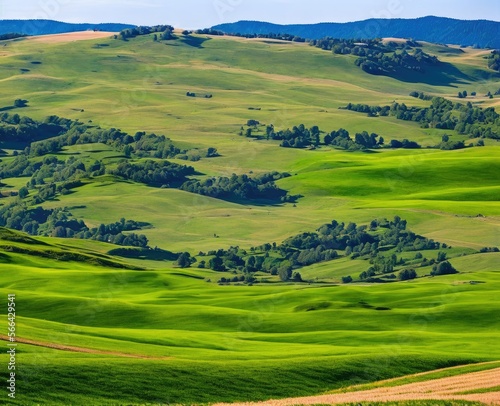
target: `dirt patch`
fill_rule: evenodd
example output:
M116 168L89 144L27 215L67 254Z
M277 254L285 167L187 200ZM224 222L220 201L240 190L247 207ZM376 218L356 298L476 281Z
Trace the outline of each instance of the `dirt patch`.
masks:
M500 367L490 370L468 373L456 376L443 378L391 387L384 387L368 390L344 393L267 401L263 402L233 404L233 406L281 406L327 404L333 405L343 403L404 401L413 400L461 400L478 401L490 405L500 405L500 391L495 390L500 384ZM469 394L462 394L465 392L486 389L495 388L492 392Z
M44 347L58 350L74 352L83 353L102 355L114 356L132 358L144 359L148 359L163 360L170 359L173 357L155 357L136 354L131 354L112 351L107 351L81 347L71 346L54 343L44 342L36 340L27 339L16 337L16 343L20 343ZM0 335L0 339L5 341L9 341L9 337L4 335Z
M97 39L104 38L108 38L112 36L117 33L112 32L90 31L80 31L82 32L77 32L58 34L36 36L25 38L29 41L41 42L49 44L71 42L75 41Z

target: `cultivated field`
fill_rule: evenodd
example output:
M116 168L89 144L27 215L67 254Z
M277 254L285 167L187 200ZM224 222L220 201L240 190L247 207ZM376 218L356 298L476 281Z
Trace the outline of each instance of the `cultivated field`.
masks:
M234 406L255 406L259 405L280 406L357 403L362 402L390 402L422 400L431 403L438 400L462 400L475 401L491 405L500 405L500 368L489 370L463 374L451 377L437 379L397 386L385 387L370 390L356 391L340 394L325 395L250 403L233 403ZM221 406L227 404L219 404L215 406Z

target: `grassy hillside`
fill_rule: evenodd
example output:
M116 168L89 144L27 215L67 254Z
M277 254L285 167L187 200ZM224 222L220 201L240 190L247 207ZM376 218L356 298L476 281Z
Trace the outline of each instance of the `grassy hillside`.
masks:
M498 261L498 254L482 254L483 261L466 257L452 262L465 271L457 276L426 279L410 283L373 286L329 286L309 288L300 285L243 287L213 286L203 280L215 276L213 272L165 269L154 271L114 270L80 262L52 262L37 255L6 253L3 257L2 295L15 291L18 304L17 329L19 337L39 341L39 346L19 344L18 402L36 401L55 404L70 396L75 404L114 401L132 403L144 401L196 402L225 401L311 394L355 383L380 379L457 364L498 359L496 340L498 326L492 316L498 309L484 303L494 303L499 282L497 272L483 270L486 259ZM77 347L100 351L105 354L82 354L43 347L44 345ZM137 379L123 380L126 375L140 376L139 382L148 383L148 392L137 391ZM17 242L16 244L44 250L54 250L53 246ZM136 359L122 357L119 353L140 357ZM484 282L471 285L471 280ZM46 385L49 380L59 384Z
M3 42L0 63L0 105L4 111L41 120L53 114L105 129L118 128L133 136L138 130L167 135L182 150L216 148L220 156L191 161L172 158L173 163L193 166L196 179L288 172L291 176L275 181L278 187L300 197L295 203L213 198L170 187L157 187L109 174L83 175L77 185L38 204L34 197L45 185L37 184L24 199L16 195L33 177L22 175L1 178L2 206L70 210L72 219L84 221L89 228L130 219L148 224L138 232L167 253L211 251L236 245L246 250L265 243L279 243L297 233L310 232L333 220L368 225L372 219L402 217L413 232L446 244L451 264L461 273L430 278L431 265L417 268L419 278L408 282L340 285L340 277L367 271L370 257L342 258L299 269L306 283L278 282L278 276L257 272L258 284L217 285L218 279L235 275L195 267L181 269L170 259L155 262L152 249L127 258L110 255L118 247L103 241L32 236L0 228L1 295L16 293L18 346L18 394L15 404L115 404L206 403L310 395L349 386L454 365L498 360L498 252L478 252L480 248L500 246L498 193L499 142L486 138L485 146L446 151L433 148L446 132L455 140L475 143L479 140L392 117L372 117L338 108L350 102L386 106L395 101L412 106L428 106L428 102L408 96L412 90L458 101L457 91L478 92L465 100L483 108L498 105L498 99L483 96L500 88L499 74L487 69L484 51L424 44L423 49L445 61L445 71L431 70L416 81L369 75L354 65L355 56L335 55L304 44L178 34L179 40L155 42L150 35L123 41L114 38L68 42L28 39ZM250 118L280 129L318 125L325 133L343 127L353 134L366 130L390 139L410 139L424 146L419 150L379 149L372 151L346 151L323 145L313 150L280 147L278 141L259 140L238 135ZM54 153L29 158L34 165L53 158L62 163L74 158L88 167L98 160L114 171L127 153L114 142L69 145ZM23 150L18 144L6 141L0 164L10 165ZM28 100L28 107L13 108L15 99ZM146 161L143 155L130 158L135 165ZM414 252L397 252L398 257L413 258ZM435 259L439 250L425 251L426 256ZM212 98L185 96L188 91Z

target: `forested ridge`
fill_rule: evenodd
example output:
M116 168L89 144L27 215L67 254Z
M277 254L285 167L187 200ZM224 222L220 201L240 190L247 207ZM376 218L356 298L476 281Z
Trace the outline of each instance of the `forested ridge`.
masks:
M340 23L297 24L281 25L258 21L241 21L234 23L221 24L211 27L215 30L227 33L252 34L273 34L286 33L308 39L318 39L326 37L347 39L354 38L367 38L371 39L387 37L408 38L436 43L452 44L483 47L500 48L500 23L495 21L481 20L460 20L442 17L428 16L412 19L394 19L376 18L356 22Z

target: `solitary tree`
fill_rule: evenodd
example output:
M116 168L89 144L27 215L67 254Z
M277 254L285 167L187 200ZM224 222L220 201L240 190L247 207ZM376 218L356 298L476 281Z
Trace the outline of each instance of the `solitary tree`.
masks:
M177 262L176 262L178 266L182 268L186 268L190 266L191 264L191 258L189 253L188 252L184 252L178 257Z
M29 192L28 188L24 186L25 187L20 188L18 193L20 198L24 199L29 193Z
M14 102L14 106L19 108L26 107L28 102L28 100L20 99L16 99Z
M431 275L435 276L440 275L454 274L459 272L447 261L434 265L432 271L431 270Z

